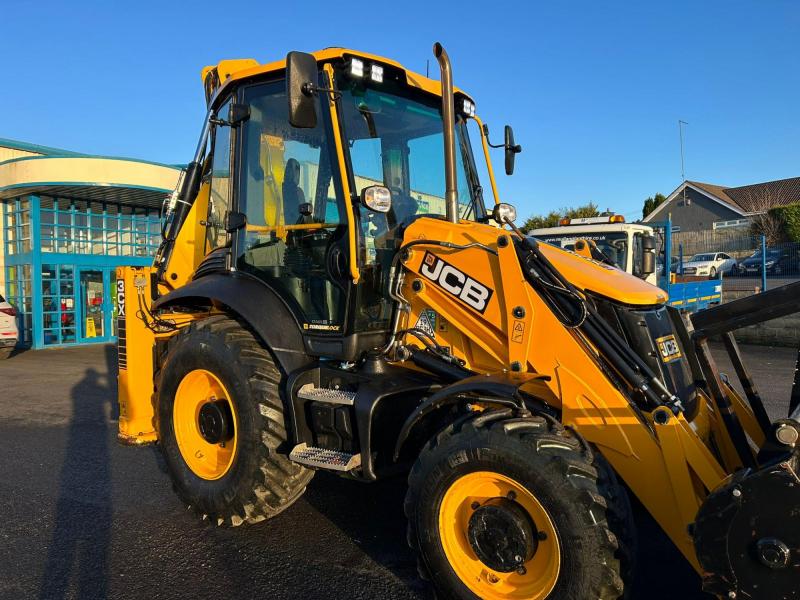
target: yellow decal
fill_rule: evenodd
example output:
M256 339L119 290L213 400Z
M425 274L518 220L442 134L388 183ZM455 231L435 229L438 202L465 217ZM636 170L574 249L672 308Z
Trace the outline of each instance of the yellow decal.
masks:
M662 361L668 363L681 358L682 354L674 336L671 334L656 339L656 342Z

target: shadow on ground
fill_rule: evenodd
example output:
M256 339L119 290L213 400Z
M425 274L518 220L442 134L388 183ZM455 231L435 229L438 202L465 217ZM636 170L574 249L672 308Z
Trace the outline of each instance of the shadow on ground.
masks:
M55 520L38 598L49 600L68 597L87 598L107 598L107 590L110 535L112 524L111 476L108 433L109 415L116 420L115 383L109 379L116 373L114 346L105 346L106 365L103 374L93 367L87 368L82 379L73 387L70 393L73 411L68 430L68 439L60 474Z

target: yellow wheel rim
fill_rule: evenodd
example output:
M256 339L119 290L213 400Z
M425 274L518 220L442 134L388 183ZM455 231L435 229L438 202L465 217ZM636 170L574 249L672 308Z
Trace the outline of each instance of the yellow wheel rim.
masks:
M179 450L184 460L193 473L202 479L215 480L224 476L229 470L234 461L237 447L237 416L229 395L225 387L217 376L206 370L198 369L190 372L183 378L176 391L173 409L173 425ZM231 439L217 443L211 443L203 436L200 426L200 410L206 403L224 401L229 408L232 417L233 434Z
M474 594L485 600L527 599L534 600L546 598L554 588L560 571L560 547L555 528L548 514L532 493L513 479L494 472L482 471L468 474L457 479L445 493L439 512L439 534L445 554L452 568L461 580ZM524 570L507 573L495 571L482 562L471 547L468 536L469 521L474 511L473 506L483 505L486 501L496 498L512 498L527 514L534 524L540 540L533 556L523 564Z

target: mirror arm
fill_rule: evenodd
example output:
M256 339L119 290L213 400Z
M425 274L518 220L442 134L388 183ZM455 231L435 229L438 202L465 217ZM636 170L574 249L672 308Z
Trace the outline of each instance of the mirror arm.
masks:
M488 125L484 124L483 127L483 132L488 145L492 148L504 148L506 144L492 144L489 138L489 130Z
M335 101L339 100L342 96L341 92L333 88L328 88L316 85L310 82L307 82L302 85L302 92L307 96L311 96L318 93L323 92L327 92L330 96L330 100Z

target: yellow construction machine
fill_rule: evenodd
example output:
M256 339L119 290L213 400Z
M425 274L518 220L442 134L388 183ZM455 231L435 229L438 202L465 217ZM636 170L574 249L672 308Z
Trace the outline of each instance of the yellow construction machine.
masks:
M699 313L689 322L666 304L666 293L592 255L574 253L527 238L514 224L515 209L499 201L489 157L489 132L476 115L474 99L453 86L448 54L436 43L441 80L430 80L382 57L335 47L311 54L291 52L281 61L227 60L202 72L209 107L196 152L174 194L165 201L163 240L152 268L123 268L118 271L120 440L129 444L159 443L180 499L200 515L219 525L253 523L275 516L299 498L317 469L365 482L408 472L408 536L423 572L442 598L527 599L621 597L631 583L635 538L628 495L636 496L702 578L705 591L726 598L800 598L800 509L798 387L788 417L771 423L729 333L737 327L798 310L798 285ZM741 395L716 368L707 344L711 336L723 336L746 392ZM487 211L468 130L477 131L491 186L493 209ZM502 146L509 175L519 148L508 126ZM653 271L655 256L645 252L642 269Z

